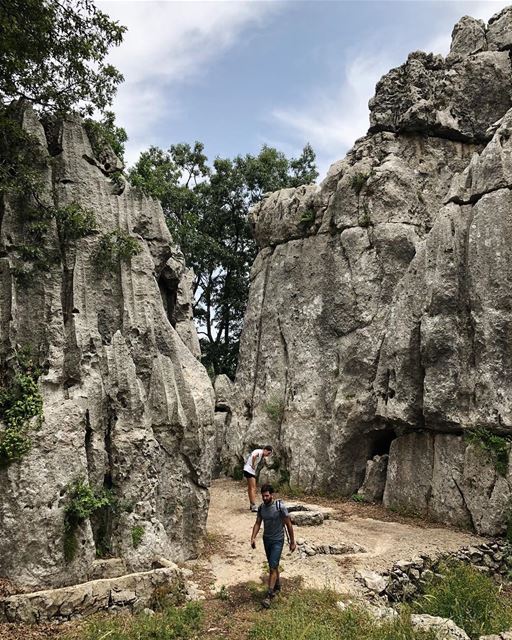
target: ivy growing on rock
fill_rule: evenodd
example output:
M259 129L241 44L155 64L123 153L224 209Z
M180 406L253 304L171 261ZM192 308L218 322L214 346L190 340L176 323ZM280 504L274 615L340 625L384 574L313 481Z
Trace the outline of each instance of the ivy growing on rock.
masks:
M510 439L494 434L484 427L476 427L467 431L465 435L466 440L472 444L477 446L489 455L498 474L502 476L506 476L508 468L508 461L511 444Z
M31 447L30 431L41 426L43 418L43 400L38 387L37 381L41 371L34 365L27 352L18 352L16 355L13 370L0 388L0 466L6 466L14 462L18 462L27 454Z
M103 508L111 506L113 499L111 494L105 490L95 491L82 479L76 479L68 488L68 503L65 509L64 522L64 557L67 562L72 561L76 554L78 547L77 536L76 536L78 528L88 519L94 514Z
M116 268L123 262L129 262L132 257L140 253L141 249L137 239L120 230L116 230L107 234L103 234L99 242L98 247L94 254L94 262L99 272L104 273L112 270Z

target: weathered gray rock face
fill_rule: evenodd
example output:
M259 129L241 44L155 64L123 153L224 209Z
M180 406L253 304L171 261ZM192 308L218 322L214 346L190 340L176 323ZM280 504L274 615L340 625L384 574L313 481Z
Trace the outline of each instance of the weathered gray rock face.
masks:
M214 393L206 371L197 360L197 337L191 323L191 308L187 284L189 275L179 251L173 244L159 204L126 187L123 192L109 179L107 170L95 158L85 130L77 119L58 124L49 147L43 128L32 111L24 111L24 127L40 140L42 159L41 170L57 207L76 201L96 214L97 232L70 245L46 271L37 272L31 282L23 284L13 276L13 262L24 240L23 212L8 202L3 203L0 237L2 245L0 299L0 362L3 367L16 346L30 346L44 372L38 381L44 400L44 424L33 434L31 451L20 461L0 470L0 574L25 587L59 586L85 580L92 571L96 551L106 550L123 559L128 570L146 570L157 555L177 560L192 556L206 520L214 443ZM86 521L78 530L78 553L68 565L63 556L64 510L69 501L69 484L79 477L96 489L109 488L119 506L108 515L105 527ZM104 274L98 272L95 255L101 235L118 229L136 239L141 252ZM46 243L54 251L59 247L55 229L50 229ZM134 544L133 530L137 527L139 540Z
M275 443L281 466L289 472L291 485L351 493L357 491L364 480L367 460L390 452L385 495L386 504L428 512L433 516L492 534L503 529L503 505L509 493L509 480L498 475L490 458L479 456L460 436L464 429L482 425L501 434L512 429L509 332L512 292L511 258L512 208L508 140L512 74L507 41L511 11L507 8L486 25L465 17L455 28L451 54L447 59L420 53L410 55L407 64L382 78L371 104L371 133L357 142L344 160L333 165L322 185L272 193L252 211L253 223L261 250L254 264L236 382L236 399L224 464L233 466L252 441ZM483 483L494 497L485 509L481 499ZM278 402L284 409L280 412L268 410Z

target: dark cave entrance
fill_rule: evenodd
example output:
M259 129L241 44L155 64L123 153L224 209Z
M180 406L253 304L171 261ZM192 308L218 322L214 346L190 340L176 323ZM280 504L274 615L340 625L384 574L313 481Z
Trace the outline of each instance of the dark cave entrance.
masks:
M164 308L168 319L172 327L176 328L176 321L177 301L179 280L171 270L166 267L159 276L158 280L158 284Z
M368 434L371 438L371 445L369 451L368 460L373 459L376 455L381 456L389 453L392 441L397 437L393 428L386 428L385 429Z

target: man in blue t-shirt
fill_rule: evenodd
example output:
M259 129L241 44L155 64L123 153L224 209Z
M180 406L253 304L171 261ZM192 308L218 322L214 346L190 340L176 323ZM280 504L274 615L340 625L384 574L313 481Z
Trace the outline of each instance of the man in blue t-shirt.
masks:
M273 498L274 490L271 485L266 484L261 487L261 494L263 502L258 509L256 521L253 527L251 539L251 546L254 550L256 543L256 538L263 520L264 525L263 542L269 566L268 593L262 603L264 607L268 608L275 593L280 591L279 564L284 543L284 525L288 533L290 552L294 551L296 547L293 528L287 508L280 500L276 502Z

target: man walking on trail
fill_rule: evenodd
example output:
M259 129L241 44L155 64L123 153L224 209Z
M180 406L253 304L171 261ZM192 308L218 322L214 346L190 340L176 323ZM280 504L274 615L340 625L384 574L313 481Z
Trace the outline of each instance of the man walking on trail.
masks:
M256 471L258 466L261 461L271 455L273 450L272 446L268 445L261 449L257 449L253 450L247 459L243 470L243 474L247 481L248 494L250 505L250 510L256 513L258 509L256 505Z
M261 487L261 494L263 502L258 509L258 514L252 531L251 546L254 550L256 543L256 538L263 520L264 525L263 542L269 566L268 590L265 598L262 603L265 608L269 607L272 599L281 589L279 571L279 565L284 543L284 527L286 527L290 551L293 552L296 548L292 523L287 509L281 500L273 501L274 488L270 485L266 484Z

